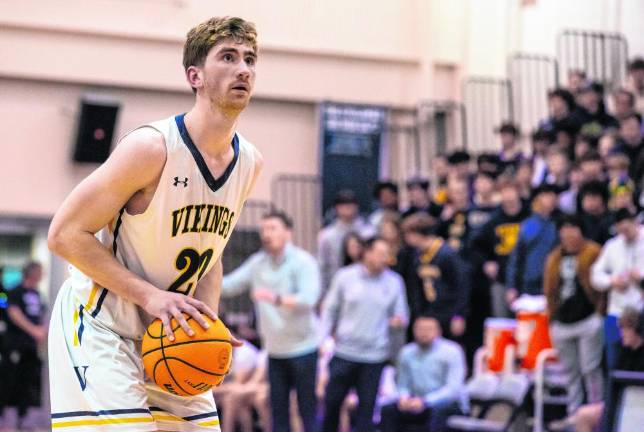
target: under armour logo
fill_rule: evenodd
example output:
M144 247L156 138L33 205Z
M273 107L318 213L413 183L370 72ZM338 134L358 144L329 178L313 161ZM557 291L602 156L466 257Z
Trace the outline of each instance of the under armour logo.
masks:
M179 184L183 184L184 188L188 186L188 178L184 176L184 180L180 180L179 177L174 177L174 182L173 184L176 188Z

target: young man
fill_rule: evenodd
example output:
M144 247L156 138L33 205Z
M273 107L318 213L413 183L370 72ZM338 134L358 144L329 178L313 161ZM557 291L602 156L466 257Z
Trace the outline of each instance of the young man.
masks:
M591 266L600 254L600 245L583 238L581 218L573 215L565 215L559 222L559 232L560 244L548 257L545 268L544 279L544 288L550 319L550 333L567 378L568 396L568 414L572 415L583 403L585 394L589 403L597 402L602 399L603 381L601 367L603 348L603 325L602 316L605 312L606 302L605 295L594 290L590 281Z
M268 375L270 387L273 432L289 432L289 403L291 390L296 389L299 413L306 432L314 431L316 402L315 389L317 356L319 344L318 330L319 322L315 310L321 292L319 267L314 257L304 250L291 243L292 220L283 212L271 212L263 216L260 227L262 250L252 255L238 268L223 279L222 294L226 297L234 296L249 290L255 305L262 345L268 354Z
M532 208L532 215L522 222L516 243L508 259L506 266L506 301L510 307L521 294L538 295L542 294L543 271L546 257L557 244L557 231L553 216L557 208L558 190L554 185L544 184L533 191Z
M186 313L204 328L208 326L201 313L216 318L222 274L221 255L262 166L261 154L236 131L237 118L249 102L255 81L256 33L254 25L239 18L212 18L189 31L184 48L183 62L187 80L196 96L195 104L189 112L141 127L125 136L107 161L73 190L54 217L48 238L50 249L73 264L71 276L60 290L53 310L49 340L51 381L52 427L59 430L196 431L219 430L217 413L211 391L192 397L178 397L145 380L140 359L140 340L148 324L155 318L160 319L170 340L175 339L170 324L173 317L189 335L194 333L181 313Z
M398 402L383 407L381 415L381 431L386 432L394 432L399 431L412 424L425 426L429 431L445 431L447 418L451 415L459 415L463 408L466 370L465 359L462 348L457 344L441 337L442 331L438 320L429 316L421 316L415 322L413 327L414 342L405 346L399 355L397 367L397 385L399 396Z
M38 286L42 278L42 265L36 262L30 262L23 269L22 284L8 292L8 316L6 340L6 374L2 385L5 389L7 398L6 405L11 406L16 406L18 413L18 427L23 429L24 421L30 407L39 407L41 399L41 362L38 351L38 347L47 337L47 326L43 322L45 309L38 290Z
M621 209L616 212L614 222L618 235L607 241L592 268L591 283L596 290L608 293L608 301L607 314L605 318L604 333L607 364L609 371L614 368L617 356L614 346L619 341L618 320L626 307L633 307L641 310L644 305L644 298L642 294L642 282L644 278L644 229L636 222L635 214L626 209Z
M366 241L362 262L341 268L332 281L331 288L322 308L322 337L333 335L336 343L334 355L329 365L329 379L325 393L325 414L322 432L337 432L341 407L350 389L354 387L358 396L355 432L369 432L374 430L372 420L381 374L391 352L391 329L404 329L409 321L404 285L401 277L388 268L390 255L389 244L382 239L377 237Z
M416 214L402 222L402 231L406 243L417 251L414 262L415 277L408 279L409 304L412 318L424 315L431 315L437 318L448 338L453 339L460 339L466 329L466 319L469 313L470 282L466 265L455 251L437 234L438 222L430 216L422 214Z

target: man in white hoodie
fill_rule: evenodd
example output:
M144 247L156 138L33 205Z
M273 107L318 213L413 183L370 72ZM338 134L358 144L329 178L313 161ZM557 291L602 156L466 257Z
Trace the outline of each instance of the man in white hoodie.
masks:
M593 287L600 291L609 291L607 315L605 321L605 340L609 370L615 363L615 344L620 341L619 330L616 322L626 307L633 307L641 311L644 304L643 294L644 264L644 227L640 226L636 220L635 215L627 209L619 209L615 216L615 225L618 235L609 240L603 247L599 257L592 267L591 280Z

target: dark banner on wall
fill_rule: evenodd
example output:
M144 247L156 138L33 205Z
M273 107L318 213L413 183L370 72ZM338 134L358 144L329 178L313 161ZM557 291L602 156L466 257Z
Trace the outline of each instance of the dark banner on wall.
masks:
M383 107L342 104L326 102L321 105L322 121L322 155L321 162L322 182L323 212L327 212L332 205L333 199L337 192L343 189L352 189L358 198L361 212L369 212L371 208L373 188L378 180L380 160L380 153L387 110Z

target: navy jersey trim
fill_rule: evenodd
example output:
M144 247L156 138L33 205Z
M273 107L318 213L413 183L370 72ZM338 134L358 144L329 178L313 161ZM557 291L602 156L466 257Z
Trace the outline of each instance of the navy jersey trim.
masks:
M147 409L141 409L137 408L135 409L119 409L111 410L89 411L78 411L70 412L52 413L51 416L52 419L73 417L81 417L94 416L92 417L107 415L119 415L140 413L145 414L150 414L150 411Z
M220 177L215 179L209 169L202 155L192 140L185 125L184 119L185 113L175 116L175 121L181 136L185 144L188 148L192 155L204 179L212 191L215 192L223 186L230 176L237 163L239 156L239 139L236 133L234 136L231 144L234 151L234 157L224 172Z

